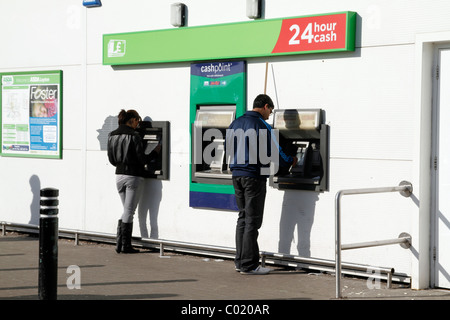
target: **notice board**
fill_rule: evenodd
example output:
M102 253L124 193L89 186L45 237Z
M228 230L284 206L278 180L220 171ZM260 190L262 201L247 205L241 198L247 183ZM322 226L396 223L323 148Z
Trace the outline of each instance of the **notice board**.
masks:
M0 73L1 81L0 99L1 147L0 156L46 158L62 158L62 70L50 71L14 72Z

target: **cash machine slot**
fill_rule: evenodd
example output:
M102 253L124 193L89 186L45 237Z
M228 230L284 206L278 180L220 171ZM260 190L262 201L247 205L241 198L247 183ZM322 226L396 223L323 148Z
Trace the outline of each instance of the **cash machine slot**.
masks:
M163 180L167 180L169 177L169 131L170 125L168 121L142 121L137 131L140 133L143 143L144 153L146 158L145 171L145 178L154 178Z
M279 135L280 145L285 153L292 156L297 156L298 160L297 164L293 167L287 168L280 167L277 172L272 178L271 185L280 189L296 189L320 191L326 191L328 187L328 126L324 124L324 117L322 109L288 109L286 110L275 110L273 128L279 130Z
M231 178L231 174L228 169L225 162L225 150L224 146L225 140L223 139L214 139L210 145L214 151L214 155L211 162L209 164L209 169L204 170L195 172L195 177L204 178L229 179Z
M231 172L228 167L225 157L225 140L226 130L235 118L235 105L227 105L215 106L199 106L197 110L196 119L193 125L193 141L192 145L193 151L192 181L204 183L208 183L231 184Z

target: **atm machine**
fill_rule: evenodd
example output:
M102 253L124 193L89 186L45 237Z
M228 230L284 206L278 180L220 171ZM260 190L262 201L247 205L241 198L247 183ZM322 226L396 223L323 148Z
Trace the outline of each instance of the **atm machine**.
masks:
M234 119L244 114L247 108L246 89L246 61L210 61L191 64L190 103L189 125L191 146L189 173L189 206L196 208L210 208L224 210L238 211L231 175L226 164L224 144L226 135L226 130Z
M210 106L198 106L196 117L192 130L193 134L192 151L193 156L192 177L192 181L202 183L207 183L232 184L231 175L225 156L225 140L226 130L235 118L236 110L236 105L214 105Z
M280 189L294 189L318 191L328 191L329 126L324 123L324 111L321 109L286 109L284 110L274 110L273 121L273 128L278 130L279 134L279 143L285 153L292 156L297 156L298 160L297 164L293 167L287 168L279 167L277 173L271 178L270 183L273 187Z
M138 129L137 129L143 141L144 152L147 162L145 166L145 178L153 178L163 180L169 180L169 156L170 152L169 148L170 144L170 123L167 121L142 121Z

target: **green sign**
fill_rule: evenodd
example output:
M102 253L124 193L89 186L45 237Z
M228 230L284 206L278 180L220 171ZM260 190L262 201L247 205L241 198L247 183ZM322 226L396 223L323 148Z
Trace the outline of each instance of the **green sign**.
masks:
M326 52L354 51L355 45L355 34L356 16L355 12L346 11L319 15L253 21L183 28L103 35L103 65L118 65L173 62L258 57Z
M232 210L237 210L235 197L231 179L209 179L209 181L193 178L193 169L198 165L202 166L205 162L203 156L206 149L202 149L203 143L203 136L200 140L195 141L193 130L197 113L200 107L208 108L210 107L220 111L227 106L235 106L235 118L244 114L246 109L246 61L209 61L211 62L195 63L191 64L190 91L190 121L191 155L190 174L191 178L190 185L190 198L189 202L191 207L205 207ZM224 125L228 127L230 119L226 118L225 123L221 122L220 129L223 134L223 138L225 138L225 130ZM200 151L200 159L196 160L193 153Z
M0 119L1 129L1 156L55 158L62 158L62 125L62 71L38 71L36 72L13 72L0 74L1 84L0 97L1 115Z

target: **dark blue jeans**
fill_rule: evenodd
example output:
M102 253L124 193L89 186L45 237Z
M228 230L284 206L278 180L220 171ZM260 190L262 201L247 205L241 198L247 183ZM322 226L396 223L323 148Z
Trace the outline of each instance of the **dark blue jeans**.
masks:
M235 191L236 199L239 212L236 228L236 249L235 266L242 271L248 271L253 270L259 266L259 248L257 240L258 236L258 229L262 226L265 199L266 193L266 179L260 179L249 177L233 177L233 184Z

